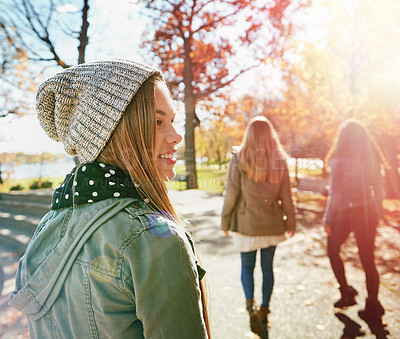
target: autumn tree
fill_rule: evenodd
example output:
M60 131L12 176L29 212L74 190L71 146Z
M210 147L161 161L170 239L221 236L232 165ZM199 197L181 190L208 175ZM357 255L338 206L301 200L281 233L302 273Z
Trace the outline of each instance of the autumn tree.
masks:
M209 98L223 88L229 85L241 75L270 58L281 57L283 42L292 32L291 15L300 7L299 3L290 0L260 1L242 0L238 1L228 0L192 0L188 1L178 0L145 0L146 12L152 19L151 25L144 39L143 46L149 49L162 68L165 76L171 87L174 97L184 102L186 115L185 132L185 156L186 170L189 177L188 188L197 188L197 178L195 162L195 129L200 123L196 113L197 104L202 100Z
M244 129L242 125L231 120L230 121L224 120L221 116L209 121L207 125L203 125L198 129L196 129L196 148L202 157L207 158L207 164L217 164L221 168L223 164L229 161L229 155L232 151L232 147L240 144L243 136Z
M300 56L299 62L287 68L287 86L284 92L284 100L276 107L275 115L285 124L289 125L293 133L293 140L299 150L312 149L319 158L324 158L340 123L347 118L356 118L362 121L376 137L378 141L386 140L380 144L391 163L391 169L387 171L389 197L399 196L400 182L397 170L397 156L399 149L400 106L398 100L400 85L398 75L400 68L400 60L398 56L400 52L400 31L396 30L400 17L400 5L387 0L383 0L378 3L372 0L339 0L334 2L330 1L320 1L318 10L313 14L324 18L324 23L319 23L320 36L307 41L299 39L293 42L291 52ZM314 31L310 26L309 31Z

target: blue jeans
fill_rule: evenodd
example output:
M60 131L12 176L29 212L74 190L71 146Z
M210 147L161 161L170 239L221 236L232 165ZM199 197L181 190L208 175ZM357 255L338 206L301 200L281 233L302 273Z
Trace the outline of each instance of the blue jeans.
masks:
M262 289L262 306L268 307L272 293L274 283L273 264L273 260L276 246L271 246L267 248L261 249L261 265L263 278ZM257 251L253 251L249 252L241 252L241 263L242 261L241 278L242 284L246 299L254 298L254 271L256 259L256 255Z

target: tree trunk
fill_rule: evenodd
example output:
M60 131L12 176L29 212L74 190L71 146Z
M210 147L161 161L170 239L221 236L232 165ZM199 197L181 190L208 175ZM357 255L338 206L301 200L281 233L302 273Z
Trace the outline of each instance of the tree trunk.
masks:
M88 32L89 22L88 23L89 0L84 0L84 5L82 9L82 23L80 32L79 36L78 57L78 64L81 64L85 62L85 52L89 41L87 33ZM77 156L75 156L74 159L76 165L78 166L80 162L79 161Z
M185 56L184 63L184 82L185 86L184 95L184 100L186 116L185 127L185 155L186 173L188 174L187 189L193 189L198 188L195 155L195 135L194 131L196 126L199 124L195 112L195 103L192 85L193 78L192 69L192 61L190 56L191 46L189 38L184 38L184 52Z
M79 41L80 43L78 47L78 64L81 64L85 62L85 53L86 47L88 44L88 36L87 34L89 25L88 18L89 5L88 4L89 0L84 0L84 5L82 9L82 23L80 32L79 37Z

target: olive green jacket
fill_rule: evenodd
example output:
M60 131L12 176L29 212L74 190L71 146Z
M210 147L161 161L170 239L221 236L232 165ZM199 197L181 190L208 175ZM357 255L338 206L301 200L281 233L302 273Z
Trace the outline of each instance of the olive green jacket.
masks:
M296 227L295 211L292 200L290 186L289 175L286 165L282 178L279 183L256 182L248 178L247 174L238 166L239 158L237 153L234 153L229 166L224 203L222 213L221 228L225 231L231 231L250 236L271 235L278 235L282 234L286 231L294 231Z
M16 277L16 289L11 295L9 304L27 316L31 338L169 338L207 338L203 317L199 281L204 272L197 265L190 237L182 228L150 209L144 202L133 198L111 198L92 204L50 211L40 223L24 255L20 261Z

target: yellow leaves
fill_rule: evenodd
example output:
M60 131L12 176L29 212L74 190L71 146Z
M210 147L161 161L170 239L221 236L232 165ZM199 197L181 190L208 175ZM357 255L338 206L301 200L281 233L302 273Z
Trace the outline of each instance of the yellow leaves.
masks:
M213 163L214 162L220 165L223 163L228 161L233 146L240 144L242 140L245 126L229 120L221 118L217 119L211 120L197 131L196 138L196 150L203 158L207 158L209 163Z

